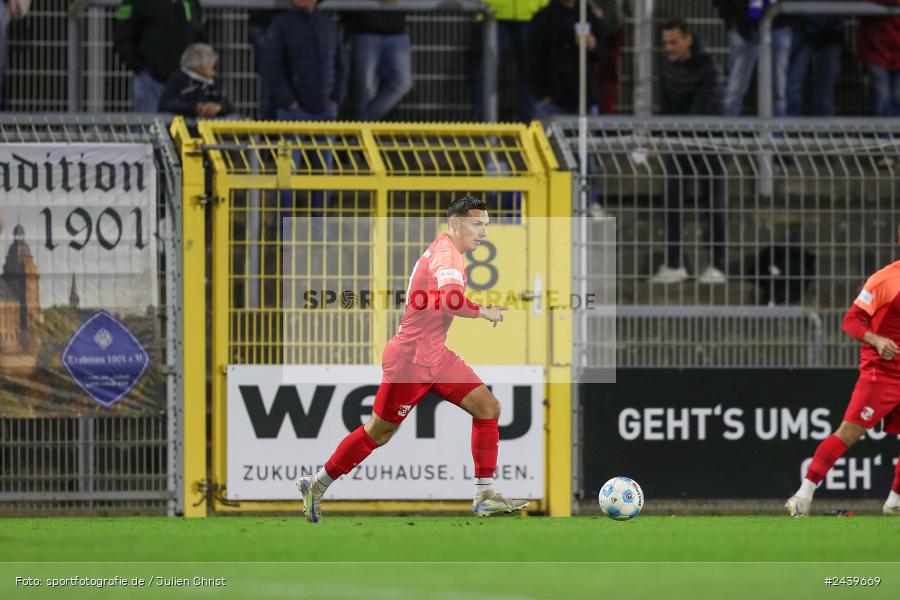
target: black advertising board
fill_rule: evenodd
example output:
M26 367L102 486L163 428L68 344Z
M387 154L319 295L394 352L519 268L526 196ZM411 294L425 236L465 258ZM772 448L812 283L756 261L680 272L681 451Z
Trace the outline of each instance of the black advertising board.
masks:
M596 495L604 482L614 475L628 475L641 483L647 497L697 499L787 498L796 490L819 441L828 436L840 423L858 373L848 369L779 370L775 369L619 369L616 384L583 384L580 392L583 411L583 474L586 495ZM889 491L900 446L897 436L883 434L880 424L840 459L818 490L817 498L883 498Z

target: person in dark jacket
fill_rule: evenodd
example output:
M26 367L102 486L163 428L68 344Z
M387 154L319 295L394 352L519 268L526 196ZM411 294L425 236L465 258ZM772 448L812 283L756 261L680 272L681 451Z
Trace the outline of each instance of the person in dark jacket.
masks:
M341 19L350 42L352 67L354 111L355 118L362 121L379 121L392 110L395 106L412 88L411 46L410 36L406 31L406 13L397 11L368 11L347 13Z
M208 44L193 44L185 50L181 60L181 68L170 76L160 101L159 112L171 113L193 118L202 117L225 117L234 113L234 107L224 96L215 81L216 67L218 60L218 54Z
M725 166L721 157L715 154L672 154L665 159L666 233L667 238L666 261L651 279L652 283L668 284L679 283L688 278L681 251L681 237L684 197L689 191L702 189L701 194L696 200L706 199L710 206L709 218L712 232L711 263L698 279L701 284L716 284L725 283L725 235L726 231L724 181ZM662 35L665 54L660 70L660 104L662 115L721 115L723 111L722 85L717 65L682 19L673 19L663 25Z
M844 17L839 15L803 15L795 17L792 26L791 56L788 69L787 86L787 116L797 116L806 113L805 108L804 87L809 70L812 66L814 73L813 82L812 114L816 116L833 116L835 111L835 86L839 75L844 35Z
M116 11L114 30L114 48L126 65L133 73L133 111L138 112L155 112L167 80L174 71L178 70L182 53L190 44L207 41L202 25L203 13L198 0L123 0Z
M337 25L329 14L316 10L316 0L293 0L294 8L280 14L273 19L266 33L261 60L262 76L266 81L275 115L278 120L336 120L338 107L342 99L344 74L341 52L341 42Z
M886 117L900 117L900 16L884 16L882 17L864 17L859 19L857 34L857 53L861 61L865 64L871 87L871 109L873 116ZM891 7L900 4L897 0L871 0Z
M247 39L254 52L254 65L257 75L261 74L262 68L261 63L264 50L265 34L274 17L282 11L279 10L248 10ZM275 118L274 110L271 105L270 94L264 77L258 76L258 119L270 120Z
M580 22L577 0L552 0L549 4L534 15L529 34L530 56L530 73L533 92L537 101L534 108L534 117L539 118L556 114L574 114L578 112L579 102L579 34L575 26ZM589 32L585 35L589 63L602 58L604 50L598 39L603 39L604 33L603 22L590 12L588 18ZM587 96L589 112L596 113L597 107L596 91L593 79L593 69L589 66L587 73Z
M713 58L705 50L700 40L691 31L682 19L673 19L663 25L662 33L665 56L660 65L660 113L666 115L695 115L699 116L723 114L723 98L721 76L719 69Z
M729 70L725 90L725 115L730 116L739 116L742 112L745 97L756 69L759 52L759 23L767 6L778 0L713 0L728 31L729 47ZM775 117L786 116L787 106L787 76L790 54L792 33L790 17L780 16L775 19L772 32L773 96L772 112Z

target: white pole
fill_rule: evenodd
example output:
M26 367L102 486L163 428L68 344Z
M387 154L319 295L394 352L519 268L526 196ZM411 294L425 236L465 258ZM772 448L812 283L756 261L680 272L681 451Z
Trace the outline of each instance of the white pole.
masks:
M579 116L578 120L579 200L580 217L579 222L579 279L579 290L583 300L587 293L588 253L588 232L587 228L588 212L587 145L587 33L589 33L587 19L587 0L579 0ZM583 345L587 339L587 324L585 311L581 310L576 312L576 317L579 322L581 336L579 342L579 356L575 358L576 372L580 375L582 370L584 358Z
M638 116L650 116L652 112L652 85L653 53L653 17L655 9L654 0L636 0L634 4L634 70L635 74L634 95L634 114Z
M587 168L587 47L587 36L590 32L587 20L587 0L579 0L579 22L578 26L579 58L579 168L580 206L583 216L587 217L588 201Z

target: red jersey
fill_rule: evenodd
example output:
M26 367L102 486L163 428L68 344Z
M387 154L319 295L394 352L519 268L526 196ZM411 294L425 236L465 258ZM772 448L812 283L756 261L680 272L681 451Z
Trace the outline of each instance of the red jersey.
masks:
M900 261L895 261L878 271L869 278L853 303L870 316L869 329L879 335L891 339L900 345ZM900 357L896 357L892 360L883 360L873 348L867 344L862 344L860 355L860 369L876 369L890 376L900 378Z
M465 289L467 280L464 258L454 245L448 233L444 233L436 238L416 263L411 274L406 294L406 305L399 329L391 342L401 344L410 349L412 362L419 366L433 367L438 364L442 356L447 333L453 320L453 315L444 313L439 307L437 300L438 289L451 284L460 285Z

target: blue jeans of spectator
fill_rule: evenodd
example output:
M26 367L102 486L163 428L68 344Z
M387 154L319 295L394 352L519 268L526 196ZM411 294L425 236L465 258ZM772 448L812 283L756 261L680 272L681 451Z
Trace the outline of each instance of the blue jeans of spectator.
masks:
M133 76L133 101L132 108L133 112L142 113L153 113L158 112L158 108L161 96L165 87L164 83L157 82L149 73L145 71Z
M532 111L535 100L532 91L528 74L529 54L528 37L530 22L526 21L501 20L497 22L497 38L496 48L501 58L508 48L511 53L516 66L516 115L518 120L525 123L531 122L532 116ZM474 116L476 121L484 121L485 109L483 104L484 74L483 68L484 58L482 53L474 78L473 87L473 95Z
M795 31L791 41L791 55L787 78L787 116L797 116L803 114L805 106L804 92L807 75L811 65L814 73L813 82L812 116L832 116L835 112L835 86L839 75L842 48L840 44L824 44L800 32Z
M759 33L755 29L749 39L745 39L735 28L728 30L729 44L729 71L726 84L724 104L726 116L739 116L742 111L745 97L756 68L759 56ZM777 117L785 116L787 108L787 76L790 54L792 31L790 27L782 27L772 30L773 85L773 115Z
M566 110L551 100L544 102L536 102L533 106L533 115L535 119L560 115L574 115L575 113ZM595 104L588 107L588 114L593 116L598 114L598 108Z
M873 116L884 117L893 117L900 116L900 70L889 70L883 67L867 64L867 72L870 79L871 93L871 109Z
M254 51L254 66L258 76L261 72L260 59L264 50L263 45L266 28L256 24L248 25L248 40ZM258 79L259 83L258 92L258 112L259 118L268 120L276 117L272 104L268 87L264 78L260 76Z
M412 87L411 44L409 34L389 35L367 34L356 34L351 37L352 64L355 100L354 113L357 119L364 121L378 121L390 112L400 100Z

